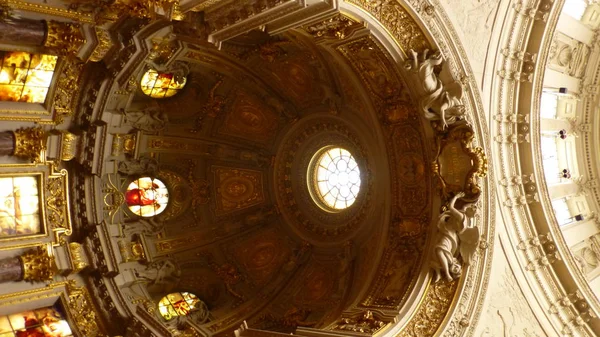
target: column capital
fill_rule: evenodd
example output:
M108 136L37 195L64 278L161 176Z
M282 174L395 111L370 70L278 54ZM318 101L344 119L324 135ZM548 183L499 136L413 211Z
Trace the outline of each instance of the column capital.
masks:
M15 143L14 156L30 159L33 163L39 161L42 150L44 150L46 146L46 134L42 127L33 127L29 128L21 128L13 132L15 139Z
M53 258L51 257L46 249L42 247L37 247L37 248L27 251L19 257L23 266L23 280L30 282L40 282L52 280L55 273L55 267Z

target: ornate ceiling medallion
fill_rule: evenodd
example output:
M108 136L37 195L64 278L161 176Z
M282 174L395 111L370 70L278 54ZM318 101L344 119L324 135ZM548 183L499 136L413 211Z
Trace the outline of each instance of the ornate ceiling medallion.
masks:
M332 238L349 238L354 234L364 219L370 200L369 166L366 156L366 152L357 136L346 127L343 122L331 119L315 119L306 122L292 131L280 150L275 167L276 189L281 210L290 221L307 239L328 241ZM321 160L333 162L340 165L333 165L328 172L321 172L328 177L319 178L318 164ZM342 186L340 179L348 179L348 190ZM329 196L328 191L335 192L336 197ZM338 149L339 159L335 152L334 147ZM329 150L333 150L331 156L327 155ZM320 187L319 180L323 180ZM358 187L362 190L358 194Z

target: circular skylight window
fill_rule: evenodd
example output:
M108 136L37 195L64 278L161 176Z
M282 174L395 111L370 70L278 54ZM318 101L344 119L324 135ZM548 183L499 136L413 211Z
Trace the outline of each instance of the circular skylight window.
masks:
M152 217L162 212L167 206L169 197L167 188L163 182L158 179L147 177L141 177L130 183L125 194L125 201L129 209L135 214L144 217Z
M187 80L186 77L176 77L174 74L170 73L157 72L156 70L150 69L143 76L140 83L142 91L147 95L153 98L164 98L171 97L178 93L185 85Z
M323 209L334 212L340 211L349 207L354 203L360 190L361 179L359 166L355 159L348 150L338 147L327 147L317 152L312 161L310 166L308 179L310 192L316 203Z

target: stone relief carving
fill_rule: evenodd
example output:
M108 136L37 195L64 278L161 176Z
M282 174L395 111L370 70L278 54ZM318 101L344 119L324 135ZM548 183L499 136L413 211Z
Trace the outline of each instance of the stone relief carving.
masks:
M590 47L582 42L574 39L558 31L552 41L548 59L548 68L555 70L573 77L581 78L584 74L587 63L590 53Z
M598 239L599 235L595 235L585 240L580 244L573 247L573 256L577 262L578 266L582 272L586 276L596 269L600 266L600 251L598 243Z
M128 223L124 225L125 229L125 234L128 236L135 234L140 234L155 235L164 229L164 221L159 220L154 217L149 218L140 218L137 222L133 223Z
M167 259L154 261L141 271L136 271L136 275L140 279L146 281L147 288L149 293L166 294L172 291L178 285L181 275L181 270L178 264L174 261Z
M460 100L462 96L462 87L456 83L449 85L444 85L436 73L434 68L442 64L443 60L441 53L437 52L430 55L427 49L421 54L411 49L412 59L406 61L405 68L410 72L416 75L422 94L419 104L421 110L426 118L432 121L441 121L444 128L454 123L462 118L465 113L465 109Z
M479 228L475 226L474 219L476 210L474 205L470 204L465 205L462 209L456 209L455 204L458 199L466 195L462 192L458 192L451 200L448 205L448 209L439 216L437 225L439 230L436 244L434 250L435 254L431 264L434 271L434 282L438 281L443 277L450 282L459 277L462 273L462 266L459 260L459 256L465 264L469 264L479 244L480 233Z
M163 130L165 128L168 121L168 117L166 112L162 111L158 105L151 105L139 110L121 110L121 111L125 118L125 123L136 129L152 133Z
M493 282L490 286L489 301L488 307L484 311L480 321L482 325L479 330L475 335L479 337L494 337L498 336L509 337L515 336L532 337L537 337L546 336L536 319L535 315L529 306L520 289L500 249L494 257L494 270L499 274L498 277L492 277Z
M127 160L119 162L118 167L118 172L124 174L132 176L137 175L145 175L154 176L158 172L159 168L158 164L156 160L148 157L142 157L138 159Z

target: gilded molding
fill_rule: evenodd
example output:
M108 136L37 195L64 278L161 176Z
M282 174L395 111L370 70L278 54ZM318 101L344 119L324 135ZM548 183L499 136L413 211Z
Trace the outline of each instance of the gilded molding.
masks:
M74 282L67 283L67 302L71 320L75 324L82 336L91 337L102 337L107 336L101 332L98 325L100 320L96 311L92 303L92 298L84 286L80 287L75 286Z
M68 177L67 170L63 169L59 171L54 171L56 167L52 166L52 171L47 180L45 188L46 188L46 196L45 200L46 216L48 223L48 227L53 231L55 238L55 245L62 244L66 239L64 235L69 236L72 232L72 227L69 208L68 183Z
M352 35L355 31L365 27L365 25L340 13L339 13L334 16L320 22L305 26L302 27L303 30L312 36L317 39L322 38L332 38L342 40L347 38Z
M54 263L54 258L50 256L46 247L41 246L34 249L30 250L18 257L22 261L23 275L22 280L30 282L43 282L52 280L56 271L56 267Z
M372 335L380 331L386 327L390 323L385 321L377 319L373 312L370 310L365 310L356 316L343 318L341 319L331 327L327 330L350 332Z
M416 22L398 0L373 1L367 0L344 0L362 9L372 16L386 28L406 55L410 49L421 52L427 49L433 49L425 34Z
M75 58L67 58L62 68L62 73L57 76L56 87L54 94L53 107L55 114L53 120L55 124L59 124L63 122L65 116L69 116L73 115L76 103L81 89L79 81L83 71L84 63Z
M112 40L108 31L97 27L95 27L95 31L97 40L98 41L91 56L90 56L89 60L93 62L97 62L101 61L110 49L112 48L113 44Z
M12 8L21 10L26 11L44 14L61 17L77 21L83 23L94 23L94 21L91 14L78 12L78 11L63 9L37 3L31 3L20 0L6 0L7 4Z
M53 53L63 56L76 56L81 48L86 42L79 24L75 23L62 22L51 20L47 20L47 29L48 29L46 38L44 42L44 47L48 48Z
M395 337L433 336L442 324L454 301L459 282L456 280L452 282L440 282L429 284L427 291L424 295L424 299L420 304L415 313L408 323Z

